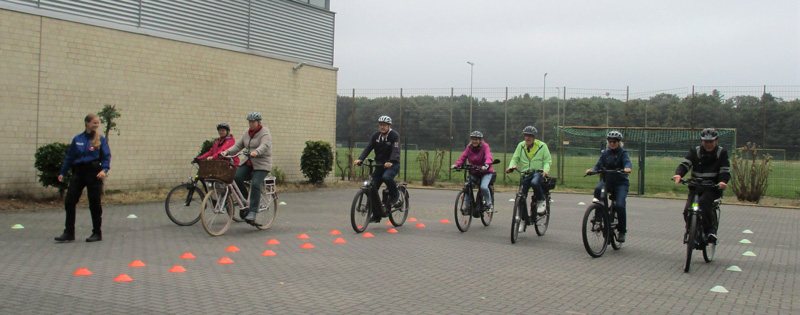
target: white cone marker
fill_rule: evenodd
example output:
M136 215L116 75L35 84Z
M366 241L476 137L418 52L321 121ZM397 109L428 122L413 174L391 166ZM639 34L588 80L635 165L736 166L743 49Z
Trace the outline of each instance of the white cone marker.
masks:
M750 243L752 242L747 239L743 239L738 243L747 244L752 244Z
M729 291L723 287L719 285L718 285L709 290L712 292L723 293L729 293Z
M582 205L580 206L586 205L585 202L579 202L578 205Z
M510 202L513 202L515 200L513 199L509 199Z
M126 217L129 219L133 219L138 218L135 214L131 214Z
M741 232L744 234L753 234L753 232L751 230L747 229L746 229Z
M742 254L744 256L756 257L756 254L751 251L747 251Z
M287 203L283 201L279 202L279 205L286 205Z
M732 271L741 272L742 270L741 268L735 265L732 266L726 269L728 271Z
M16 224L11 227L13 229L24 229L24 226L20 224Z

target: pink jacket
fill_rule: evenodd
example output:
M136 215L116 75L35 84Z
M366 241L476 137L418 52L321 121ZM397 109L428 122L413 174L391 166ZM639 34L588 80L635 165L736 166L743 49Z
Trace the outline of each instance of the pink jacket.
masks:
M234 145L235 141L232 135L228 135L226 138L219 140L215 141L210 150L197 158L201 160L211 157L215 160L225 160L218 154L226 150ZM239 156L233 158L233 162L235 167L239 167Z
M485 165L489 165L489 167L486 171L476 170L470 170L470 174L475 175L483 175L495 172L492 166L493 158L491 154L489 145L485 142L482 142L480 146L474 148L472 145L468 145L456 163L456 166L462 166L467 159L470 165L480 167Z

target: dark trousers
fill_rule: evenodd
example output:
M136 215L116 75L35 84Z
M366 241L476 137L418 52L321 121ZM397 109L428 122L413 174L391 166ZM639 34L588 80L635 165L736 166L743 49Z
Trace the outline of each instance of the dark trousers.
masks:
M270 171L260 170L254 170L253 167L244 164L237 169L234 180L239 189L244 197L248 199L248 187L243 182L248 180L251 181L252 192L250 190L249 201L249 209L256 211L259 209L261 197L261 189L265 179L268 175Z
M715 188L697 188L693 190L690 190L687 200L686 209L691 209L695 193L699 194L698 205L702 212L704 219L702 223L703 227L705 233L716 233L717 218L714 212L713 201L722 197L722 191Z
M87 188L87 192L93 227L92 232L99 234L101 233L102 215L101 197L102 189L102 181L96 177L100 170L89 166L78 166L73 169L73 175L68 188L65 200L66 221L65 224L65 233L75 235L76 206L83 192L83 188Z
M629 181L623 182L609 182L609 188L614 190L616 200L614 200L614 208L617 213L618 221L617 230L621 233L627 233L626 204L626 200L629 190ZM595 189L594 196L595 198L600 199L601 195L601 191L604 187L604 181L601 180ZM609 190L609 195L612 193Z
M389 192L390 199L390 203L393 204L397 202L399 197L396 181L394 180L395 176L399 173L400 169L400 163L393 164L389 169L381 165L376 167L372 175L372 181L375 185L375 187L379 189L382 183L385 183L387 188Z

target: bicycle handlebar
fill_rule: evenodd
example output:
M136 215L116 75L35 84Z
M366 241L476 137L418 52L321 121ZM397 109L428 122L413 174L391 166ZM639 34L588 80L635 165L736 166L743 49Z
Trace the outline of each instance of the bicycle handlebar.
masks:
M469 170L479 170L482 168L478 166L468 165L470 164L465 164L459 167L453 167L452 169L456 171ZM500 160L495 158L491 164L492 165L499 164L500 162Z
M623 169L599 169L601 170L592 171L588 173L585 174L584 177L588 176L604 174L613 173L621 174L625 175L629 174Z
M232 158L236 157L240 155L245 156L249 156L250 151L244 150L236 154L232 155L223 155L221 152L219 155L225 158Z
M506 169L506 173L511 173L515 171L519 172L523 177L532 175L535 173L544 173L544 170L541 169L535 170L520 171L518 168L512 168L507 170Z
M719 184L717 183L711 183L698 178L693 178L685 179L681 178L679 182L681 184L683 184L689 186L695 185L693 186L710 187L719 188Z

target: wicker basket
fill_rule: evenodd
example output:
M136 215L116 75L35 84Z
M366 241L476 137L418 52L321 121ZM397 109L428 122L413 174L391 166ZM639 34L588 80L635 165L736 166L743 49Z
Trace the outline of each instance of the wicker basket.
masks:
M199 167L198 178L204 180L212 179L221 181L229 184L233 182L234 177L236 170L229 161L221 160L200 160L198 163Z

